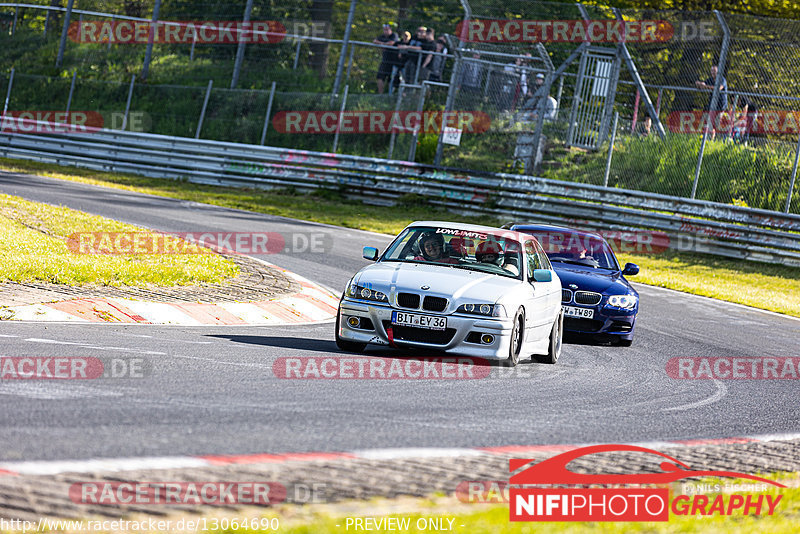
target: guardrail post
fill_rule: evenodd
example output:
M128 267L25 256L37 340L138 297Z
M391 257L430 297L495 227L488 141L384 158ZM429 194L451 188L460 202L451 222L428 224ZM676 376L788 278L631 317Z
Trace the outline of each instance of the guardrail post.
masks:
M271 113L276 86L276 82L274 80L271 85L271 89L266 113L265 120L260 141L260 145L264 145Z
M245 42L244 33L240 31L237 35L238 43L237 51L235 59L235 63L230 88L235 89L238 83L241 67L244 58L245 48ZM247 0L243 17L243 27L249 23L253 4L253 0Z
M395 145L397 132L394 128L392 128L387 159L392 159ZM401 84L398 93L397 100L395 108L395 114L398 114L400 109L404 91L405 87L405 84Z
M617 130L619 113L615 112L613 124L609 149L607 157L605 173L603 186L607 188L609 177L611 164L612 160L613 150L615 143L616 132Z
M73 8L74 0L68 0L62 28L58 54L56 63L56 67L60 67L63 61L63 60L70 21Z
M701 142L690 199L695 199L704 152L709 130L712 123L712 117L715 113L714 110L719 97L719 86L723 77L730 38L730 32L726 22L718 10L713 10L722 28L724 34L719 59L717 66L718 70L714 88L709 108L708 118L707 118Z
M12 67L8 84L6 97L4 103L3 112L4 116L7 112L8 108L14 79L15 69L16 68Z
M209 99L213 84L213 79L209 80L202 108L195 135L195 139L199 139Z
M141 76L142 79L146 80L149 73L149 68L151 60L155 34L155 25L158 20L161 2L161 0L155 0L152 16L147 46Z
M341 81L345 58L345 54L348 46L357 2L357 0L351 0L351 2L343 38L342 46L336 72L331 98L331 106L335 97L338 92Z
M409 151L408 162L414 162L415 160L416 149L419 133L419 129L423 127L425 122L421 117L428 86L423 82L421 89L420 95L417 108L417 116L421 118L417 126L414 130L412 141ZM441 139L442 132L440 132L439 137Z
M785 213L789 213L790 206L792 198L794 186L798 168L798 162L800 159L800 134L798 134L798 142L793 167L789 189L787 194L787 198L784 211Z
M302 41L301 39L297 39L297 43L293 65L293 70L296 70L298 65L299 58L301 47Z
M72 76L68 99L66 107L66 112L68 116L70 110L71 104L73 97L75 85L76 81L77 71L74 71Z
M123 132L126 129L132 98L136 76L135 74L132 74L131 80L127 97L125 110L123 118L122 128Z
M336 153L337 148L339 139L341 126L348 96L349 86L345 85L340 111L337 123L337 128L335 133L332 152Z

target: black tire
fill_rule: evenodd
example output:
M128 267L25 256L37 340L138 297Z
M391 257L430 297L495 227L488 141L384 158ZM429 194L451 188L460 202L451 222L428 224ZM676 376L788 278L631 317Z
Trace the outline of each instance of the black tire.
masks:
M536 360L541 363L554 364L558 361L562 350L563 342L563 311L559 313L559 314L551 329L549 340L548 351L547 355L535 356Z
M632 345L633 339L625 339L620 337L617 342L617 345L621 347L629 347Z
M521 306L517 311L514 318L514 326L512 330L511 339L509 349L509 357L504 362L507 367L515 367L519 361L522 346L524 337L524 310Z
M343 351L350 352L359 353L363 351L367 344L363 343L354 342L342 339L339 335L339 328L340 322L341 310L340 308L337 312L335 335L335 341L338 348Z

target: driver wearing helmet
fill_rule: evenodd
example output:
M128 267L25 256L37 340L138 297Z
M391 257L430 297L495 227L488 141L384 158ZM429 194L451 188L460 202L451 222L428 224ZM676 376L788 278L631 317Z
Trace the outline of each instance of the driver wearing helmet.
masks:
M419 246L421 255L416 256L414 260L422 260L441 263L456 264L458 260L449 256L445 252L445 244L442 234L431 232L425 232L419 239Z
M490 240L481 243L476 250L475 256L478 263L489 263L500 266L505 270L516 276L520 274L517 266L508 261L509 255L503 253L502 248L498 242ZM501 259L505 261L501 266Z

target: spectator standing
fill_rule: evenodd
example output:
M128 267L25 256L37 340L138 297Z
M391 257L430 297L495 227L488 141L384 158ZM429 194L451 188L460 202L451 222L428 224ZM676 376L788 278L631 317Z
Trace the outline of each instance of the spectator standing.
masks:
M445 64L446 57L443 55L435 55L431 61L431 65L429 79L430 81L441 82ZM436 54L447 54L448 52L446 47L446 43L443 38L439 38L436 42Z
M417 66L422 48L422 43L425 39L427 28L422 26L417 29L416 36L411 38L409 44L397 46L399 49L403 50L406 55L406 59L404 67L404 79L406 84L414 84Z
M427 28L425 39L421 45L423 51L426 52L423 57L420 72L419 80L420 82L428 80L432 69L431 64L434 57L431 53L436 51L436 45L434 31L432 28Z
M723 75L720 82L719 91L719 95L716 104L712 110L711 106L713 98L713 93L709 105L709 109L711 121L711 134L712 141L715 137L716 131L715 126L718 124L723 124L726 118L725 115L728 107L727 98L727 82ZM710 77L703 81L696 81L696 86L704 90L713 91L715 87L718 70L718 65L713 65L710 70Z
M474 61L465 60L461 67L458 83L459 88L466 93L476 96L479 95L482 89L482 84L484 68L479 61L481 55L474 53L472 57Z
M391 78L392 68L395 64L396 51L391 48L382 48L382 59L377 72L377 77L378 94L384 93L385 83ZM393 46L399 41L398 35L394 32L389 24L384 24L382 34L372 41L375 44Z
M405 64L407 57L407 53L400 48L406 46L411 42L411 35L409 31L404 31L399 41L395 43L396 50L393 53L395 72L393 83L394 87L398 88L403 78L403 73Z
M545 77L542 73L538 73L535 78L533 87L529 98L525 102L521 108L518 120L522 122L532 122L538 118L539 112L544 113L545 120L554 120L557 107L557 100L546 93L544 85Z

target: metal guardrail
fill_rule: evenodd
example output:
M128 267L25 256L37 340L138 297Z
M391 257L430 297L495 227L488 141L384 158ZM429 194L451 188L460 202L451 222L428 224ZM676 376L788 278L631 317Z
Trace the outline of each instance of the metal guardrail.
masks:
M391 205L404 195L415 194L426 197L431 204L469 214L491 214L499 218L573 224L603 230L635 231L644 229L662 232L669 237L670 248L763 262L800 266L800 215L788 214L636 191L502 173L479 173L438 168L414 163L364 157L108 130L85 133L31 134L0 132L0 156L106 171L130 173L156 178L181 179L196 183L237 187L317 189L333 188L371 203Z

